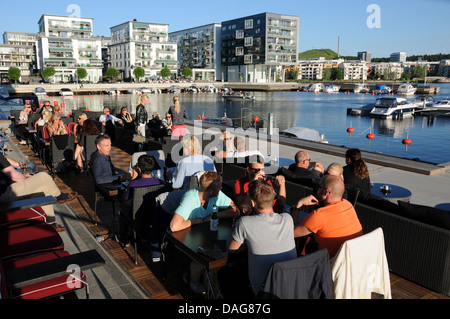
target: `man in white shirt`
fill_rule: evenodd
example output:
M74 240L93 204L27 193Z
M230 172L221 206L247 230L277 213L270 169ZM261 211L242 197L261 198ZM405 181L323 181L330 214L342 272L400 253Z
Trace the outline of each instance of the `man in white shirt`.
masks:
M112 123L117 122L120 124L123 124L122 120L110 114L110 109L108 108L104 108L104 114L99 117L99 122L101 122L104 127L108 121L111 121Z

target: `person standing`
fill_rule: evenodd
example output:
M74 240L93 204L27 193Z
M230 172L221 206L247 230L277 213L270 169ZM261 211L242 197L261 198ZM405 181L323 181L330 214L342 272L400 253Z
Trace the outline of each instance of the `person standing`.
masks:
M189 117L186 110L184 106L180 104L180 101L178 96L174 96L173 101L174 105L170 107L168 112L172 117L172 124L173 122L172 131L172 136L175 136L180 137L185 135L185 124L184 119L189 119Z
M139 100L138 103L138 107L137 105L136 112L135 123L137 134L141 136L146 137L146 130L148 119L148 113L145 107L148 103L149 99L147 95L142 95ZM139 143L138 151L141 152L143 149L143 143Z

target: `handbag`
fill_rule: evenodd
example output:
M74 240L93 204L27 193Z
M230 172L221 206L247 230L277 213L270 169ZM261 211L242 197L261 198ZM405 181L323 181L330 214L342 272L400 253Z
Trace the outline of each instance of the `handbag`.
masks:
M146 142L146 138L145 137L138 134L134 134L133 137L133 142L138 143L144 143Z

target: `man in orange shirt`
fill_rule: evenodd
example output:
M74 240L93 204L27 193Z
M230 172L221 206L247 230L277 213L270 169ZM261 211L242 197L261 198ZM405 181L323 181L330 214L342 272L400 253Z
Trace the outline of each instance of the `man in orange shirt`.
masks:
M317 193L317 198L311 195L300 200L293 211L292 216L294 220L294 235L296 238L308 235L313 232L320 249L326 248L329 252L330 258L333 258L344 242L350 239L358 237L362 235L362 227L352 204L346 200L342 199L345 189L342 179L336 176L328 175L321 179ZM320 207L309 214L300 222L298 221L299 211L303 205L315 205L320 203Z

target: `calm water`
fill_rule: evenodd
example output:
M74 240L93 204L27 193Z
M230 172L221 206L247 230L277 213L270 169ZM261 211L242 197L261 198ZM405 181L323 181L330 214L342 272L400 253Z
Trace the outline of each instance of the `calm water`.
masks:
M335 94L298 92L252 92L256 97L256 102L224 102L220 94L181 94L181 100L187 109L191 119L195 119L200 115L204 115L209 118L221 118L226 111L228 117L233 119L235 125L240 126L242 108L245 120L250 121L252 116L257 115L261 118L266 119L269 112L274 114L274 126L281 130L295 126L307 127L318 130L331 144L342 145L409 158L417 158L423 161L435 163L450 162L450 118L436 118L432 123L428 122L426 117L410 118L399 120L374 119L367 117L359 117L347 115L346 111L348 107L359 107L376 100L376 96L360 94L349 94L339 93ZM114 109L125 105L134 114L139 96L127 94L116 97L112 96L77 96L72 98L50 97L51 101L58 101L66 105L65 114L76 108L85 107L93 111L101 111L105 105ZM150 95L150 102L147 108L149 114L157 112L163 115L170 106L173 95L162 94L160 95ZM445 99L450 96L450 84L440 84L440 94L433 97L437 100ZM407 137L412 140L412 144L407 148L402 144L402 140ZM370 132L374 133L376 137L370 142L365 136ZM351 136L346 130L351 126L356 130ZM251 107L253 114L246 109Z

